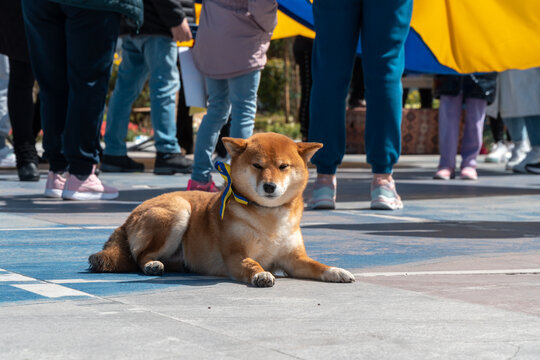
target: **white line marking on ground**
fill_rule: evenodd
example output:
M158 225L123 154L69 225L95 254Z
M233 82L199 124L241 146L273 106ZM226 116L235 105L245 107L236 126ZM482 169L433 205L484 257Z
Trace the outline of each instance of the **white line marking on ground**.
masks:
M1 269L0 270L0 271L5 272L7 273L3 274L0 274L0 282L20 282L37 281L36 279L24 276L16 273L8 272L7 270Z
M58 279L54 280L47 280L48 282L56 284L72 284L93 283L108 283L125 282L134 281L138 281L140 280L112 279L108 280L96 279L92 280L88 279Z
M58 227L47 227L25 228L6 228L0 229L0 231L47 231L51 230L55 231L66 230L102 230L115 229L119 226L60 226Z
M387 219L396 220L406 221L418 223L427 222L432 222L436 220L434 220L419 218L412 217L398 216L391 215L375 214L371 214L365 213L367 214L362 214L363 216L367 216L383 218Z
M61 279L45 280L49 283L60 284L73 284L96 283L104 283L135 282L146 281L150 280L161 279L165 281L172 281L179 280L184 281L219 280L224 278L219 277L209 276L202 276L190 275L188 276L170 276L162 278L160 277L145 277L141 280L142 279Z
M70 296L79 296L94 297L93 295L80 291L55 284L47 283L42 282L37 284L15 284L11 286L35 293L42 296L50 298L56 298Z
M387 272L357 273L353 275L360 277L376 277L380 276L383 277L406 276L433 275L491 275L502 274L506 275L529 274L540 274L540 269L506 269L502 270L467 270L445 271L421 271L399 272Z
M55 298L69 296L77 296L94 297L96 296L60 285L25 276L20 274L10 272L0 268L0 272L6 272L4 273L0 273L0 282L33 282L35 283L15 284L8 284L11 286L49 298Z

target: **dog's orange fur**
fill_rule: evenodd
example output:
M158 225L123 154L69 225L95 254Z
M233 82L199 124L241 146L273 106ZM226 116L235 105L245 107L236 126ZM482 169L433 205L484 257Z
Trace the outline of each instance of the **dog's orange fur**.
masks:
M246 206L231 199L227 204L223 221L220 217L221 193L209 193L196 191L168 193L146 201L134 210L123 225L116 229L104 246L103 250L89 257L90 269L97 272L125 272L141 270L147 275L159 275L166 271L188 271L209 275L225 276L258 286L273 286L275 279L271 272L281 270L293 277L336 282L354 282L354 276L345 270L324 265L307 256L300 229L300 223L304 207L302 195L308 180L307 160L323 145L316 143L297 143L282 135L272 133L256 134L247 140L228 138L222 139L231 157L231 176L234 190L251 202ZM275 191L271 194L264 190L264 184L276 184Z

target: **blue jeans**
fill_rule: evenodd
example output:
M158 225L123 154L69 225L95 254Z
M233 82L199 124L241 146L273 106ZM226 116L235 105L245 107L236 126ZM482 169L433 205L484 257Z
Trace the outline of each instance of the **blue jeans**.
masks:
M503 119L507 127L513 142L518 142L526 140L528 135L530 145L533 147L540 146L540 115L535 116L517 117L507 118Z
M230 136L236 138L247 138L252 136L257 106L257 93L260 80L260 71L255 71L250 73L228 79L216 79L206 78L206 84L208 95L208 107L207 112L202 121L197 134L194 155L194 164L191 179L200 182L211 182L211 172L213 168L212 157L221 129L226 123L230 113L232 117Z
M310 108L309 140L323 143L324 147L318 151L311 160L317 167L318 174L334 174L344 155L346 142L345 114L346 100L352 73L359 37L362 43L362 57L367 107L365 137L367 161L371 166L374 173L390 173L400 154L401 140L402 91L401 80L405 62L403 45L408 34L412 10L412 0L386 0L382 2L362 0L315 0L313 4L314 25L316 33L313 50L312 67L313 81Z
M43 141L45 156L49 161L51 171L60 171L67 170L76 175L88 175L99 160L99 131L101 126L113 58L119 31L120 15L114 12L93 10L64 5L46 0L22 0L22 7L32 69L40 87L41 115L44 136Z
M156 35L128 37L123 37L122 48L122 61L119 68L115 87L110 99L107 117L106 131L104 139L106 146L104 154L116 156L126 155L127 151L125 140L127 134L132 105L141 92L149 75L149 82L151 113L151 119L154 132L155 146L158 152L171 153L179 153L180 149L176 136L176 125L175 106L176 94L180 87L179 73L177 65L178 51L176 44L169 37Z

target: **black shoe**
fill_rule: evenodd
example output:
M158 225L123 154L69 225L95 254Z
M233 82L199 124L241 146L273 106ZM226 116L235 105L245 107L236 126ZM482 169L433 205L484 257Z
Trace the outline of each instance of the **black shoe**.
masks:
M532 164L527 164L525 168L529 173L540 174L540 162Z
M36 163L31 162L24 165L17 169L18 171L18 176L20 181L39 181L40 178L40 174Z
M103 155L100 168L104 172L144 172L144 164L136 162L127 156L128 155L121 156Z
M191 173L193 161L187 158L179 153L167 153L157 152L154 169L154 174L159 175L172 175L176 173Z

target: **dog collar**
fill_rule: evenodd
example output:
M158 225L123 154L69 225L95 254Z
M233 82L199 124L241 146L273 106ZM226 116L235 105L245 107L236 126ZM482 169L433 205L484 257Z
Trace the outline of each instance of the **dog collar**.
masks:
M216 170L220 173L223 178L225 182L225 188L222 194L221 199L220 215L221 219L223 219L226 206L228 201L231 196L240 204L246 205L250 202L247 199L237 194L233 190L232 185L232 181L230 173L230 165L219 161L215 163Z

